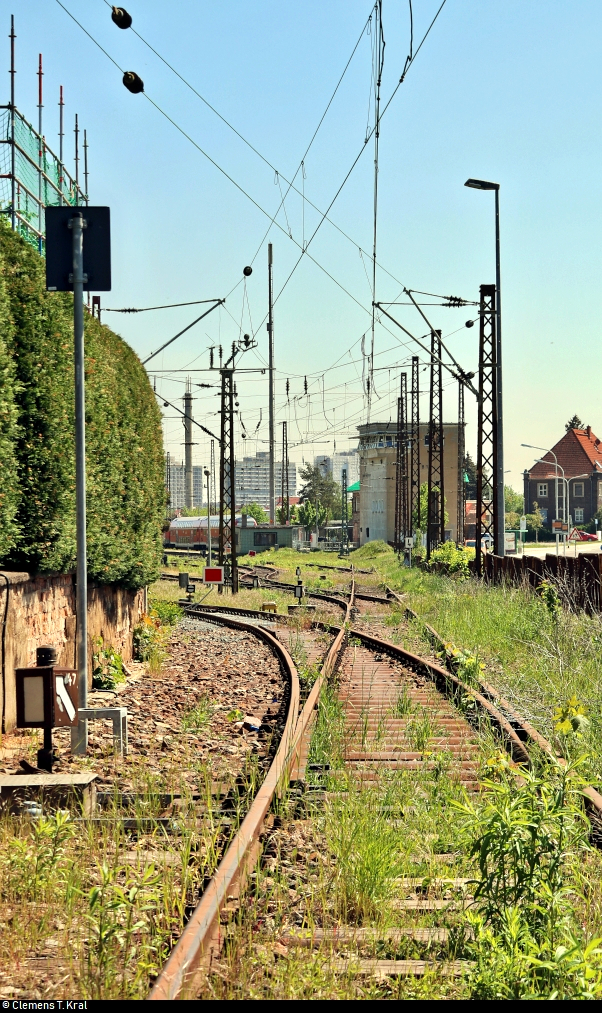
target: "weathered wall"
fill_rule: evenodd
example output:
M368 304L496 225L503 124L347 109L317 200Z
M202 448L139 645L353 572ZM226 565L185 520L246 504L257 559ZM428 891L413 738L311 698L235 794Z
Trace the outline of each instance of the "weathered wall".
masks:
M0 570L0 635L4 638L0 648L2 729L9 732L15 725L16 711L14 669L35 664L36 647L50 643L58 649L59 664L70 667L75 664L75 578L73 573L35 576L22 572ZM88 670L91 683L93 643L100 635L105 645L111 645L127 662L132 656L132 632L145 608L146 590L134 591L115 586L90 584L88 591Z

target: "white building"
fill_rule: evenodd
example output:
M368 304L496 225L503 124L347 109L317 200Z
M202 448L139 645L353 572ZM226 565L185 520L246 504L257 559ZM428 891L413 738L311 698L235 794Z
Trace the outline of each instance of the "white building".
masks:
M256 453L255 457L247 457L235 462L235 500L237 509L245 505L253 502L257 503L267 511L269 510L269 452L264 451ZM289 461L288 476L288 492L290 497L295 496L297 483L296 465ZM282 490L282 461L275 461L275 501L280 498Z
M166 483L170 498L169 509L181 509L186 506L185 491L185 465L181 463L174 463L170 461L166 466ZM205 481L202 466L193 466L193 507L203 507L203 490Z
M335 482L340 484L343 469L347 469L347 484L348 486L358 481L360 476L359 450L357 447L350 450L344 451L335 451L332 456L324 455L319 455L314 458L314 466L319 469L323 477L329 476L333 478Z

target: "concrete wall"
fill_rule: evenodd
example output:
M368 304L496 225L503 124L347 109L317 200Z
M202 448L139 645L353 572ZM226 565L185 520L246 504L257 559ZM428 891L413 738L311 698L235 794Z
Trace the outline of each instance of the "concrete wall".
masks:
M36 647L47 644L57 647L60 666L72 667L75 663L75 579L73 574L34 576L28 573L0 570L0 634L3 638L3 651L0 643L0 666L2 677L0 688L0 701L2 705L2 731L9 731L14 727L16 716L14 668L35 665ZM110 645L128 662L132 657L132 632L146 606L146 593L144 589L136 592L113 586L89 585L88 630L88 671L91 685L93 643L100 635L105 645Z

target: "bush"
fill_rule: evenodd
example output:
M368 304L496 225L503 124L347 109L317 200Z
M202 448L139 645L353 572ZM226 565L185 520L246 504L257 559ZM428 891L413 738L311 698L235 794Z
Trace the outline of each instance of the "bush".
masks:
M393 548L382 540L376 540L366 543L360 548L353 551L352 558L354 562L358 559L370 559L384 555L390 555L394 552Z
M0 219L0 474L0 565L37 572L68 572L75 564L75 516L73 302L70 293L48 293L45 289L44 260ZM87 461L88 560L90 578L103 583L114 583L136 589L158 576L162 552L161 529L165 505L164 470L160 414L147 376L136 354L121 338L85 314Z
M429 569L450 574L455 574L463 578L469 578L469 573L468 564L470 559L474 557L474 552L468 549L458 546L452 542L445 542L432 552L428 564Z

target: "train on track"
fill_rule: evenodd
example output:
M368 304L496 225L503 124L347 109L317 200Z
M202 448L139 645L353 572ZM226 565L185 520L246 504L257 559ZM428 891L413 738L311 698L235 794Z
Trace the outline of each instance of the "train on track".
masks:
M219 515L211 515L211 517L203 516L182 516L174 518L170 523L169 529L164 533L164 546L168 548L186 548L202 550L208 548L208 523L210 519L211 538L216 547L219 539ZM250 516L246 515L246 527L251 528L257 527L257 522ZM240 513L236 518L236 528L242 528L243 522L243 517Z

